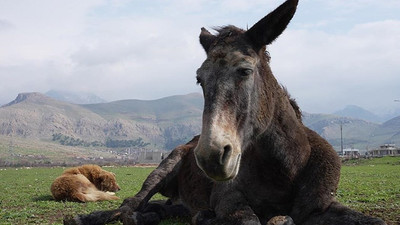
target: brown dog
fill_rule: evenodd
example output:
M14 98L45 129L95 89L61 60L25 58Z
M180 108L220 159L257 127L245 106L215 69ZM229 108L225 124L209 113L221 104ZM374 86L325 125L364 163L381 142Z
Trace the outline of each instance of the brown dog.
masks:
M92 201L111 200L120 199L113 193L121 189L116 182L115 174L104 170L100 167L96 165L84 165L79 167L76 167L65 170L61 176L57 177L51 186L51 191L52 195L55 200L62 200L84 202Z

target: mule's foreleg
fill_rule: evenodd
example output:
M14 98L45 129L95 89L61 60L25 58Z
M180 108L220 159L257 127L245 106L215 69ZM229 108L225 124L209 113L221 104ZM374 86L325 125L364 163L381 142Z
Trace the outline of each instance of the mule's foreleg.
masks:
M190 218L190 212L184 205L178 204L173 204L168 201L151 201L144 207L143 211L137 211L131 214L123 214L121 219L124 225L149 225L158 224L162 220L169 218Z
M179 146L172 151L167 158L163 160L157 168L148 176L144 182L140 191L133 197L125 199L121 206L128 206L134 211L143 209L144 205L150 200L153 195L159 192L163 189L166 189L175 185L170 185L170 183L177 175L179 171L181 165L181 161L184 156L197 145L198 137L200 136L196 136L188 143L184 145ZM178 197L176 196L166 196L171 198Z
M126 206L123 206L119 208L114 210L102 211L97 211L87 215L80 215L73 217L66 217L64 220L64 225L103 225L109 223L118 221L122 221L124 225L153 225L157 224L162 220L169 218L181 218L190 217L190 212L184 205L178 204L173 204L168 201L151 201L143 207L143 211L136 211L132 212L130 208Z
M112 222L119 221L121 217L126 211L131 210L127 207L121 207L119 208L114 210L98 211L93 212L87 215L78 215L74 217L70 216L65 217L63 221L63 225L103 225Z
M241 191L236 190L227 184L221 185L216 184L211 195L210 203L212 210L201 211L194 216L192 222L197 225L229 225L260 225L261 223L259 219L253 210L248 204L246 199Z
M119 209L93 212L93 213L86 215L80 215L73 217L68 217L64 219L64 224L79 225L83 224L88 225L103 225L111 222L120 220L124 217L131 215L136 211L140 211L143 210L150 198L162 189L168 187L169 182L174 179L178 172L181 164L181 160L190 150L196 146L198 138L196 135L188 144L179 146L172 151L166 159L164 159L156 169L150 173L143 184L141 189L134 197L125 199Z

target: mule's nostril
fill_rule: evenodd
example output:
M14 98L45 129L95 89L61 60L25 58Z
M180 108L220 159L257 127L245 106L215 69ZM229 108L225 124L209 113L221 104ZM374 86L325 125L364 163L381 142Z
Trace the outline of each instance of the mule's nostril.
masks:
M223 153L221 157L220 164L223 165L229 160L232 150L232 146L229 144L225 146L224 145Z
M228 144L228 146L227 144L224 148L224 152L230 152L232 149L231 145Z

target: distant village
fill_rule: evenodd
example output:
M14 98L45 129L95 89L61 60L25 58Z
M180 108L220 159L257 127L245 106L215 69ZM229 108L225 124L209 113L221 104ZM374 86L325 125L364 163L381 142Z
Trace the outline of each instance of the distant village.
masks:
M93 155L88 157L76 156L69 160L62 162L54 162L44 155L17 154L13 153L10 155L16 160L10 160L0 159L0 167L35 167L39 166L41 167L64 166L76 166L84 164L95 164L103 166L119 165L120 166L136 166L157 165L165 158L169 155L170 151L159 150L137 149L128 148L124 149L103 150L101 151L106 151L112 155L111 157L106 157Z
M53 162L44 155L29 155L13 154L12 156L18 160L12 161L8 161L0 158L0 167L16 167L27 166L32 167L39 166L43 167L54 166L75 166L85 164L96 164L104 166L110 165L131 166L141 166L152 165L154 166L158 164L169 155L170 151L158 150L139 149L125 148L127 149L109 150L102 150L112 154L112 157L107 158L100 156L95 156L85 157L77 156L67 162ZM342 150L337 151L338 155L344 160L352 159L391 156L400 156L400 148L393 144L384 144L377 148L366 150L361 150L354 148L345 148Z
M383 145L382 145L378 148L373 148L375 149L361 151L361 150L353 148L346 148L338 152L339 156L344 159L365 158L375 157L392 156L400 156L400 148L398 147L394 144L385 144Z

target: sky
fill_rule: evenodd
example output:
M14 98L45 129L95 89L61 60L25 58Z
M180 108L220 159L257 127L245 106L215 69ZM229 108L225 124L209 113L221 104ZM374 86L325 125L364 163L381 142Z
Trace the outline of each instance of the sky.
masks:
M0 104L9 103L21 92L45 92L52 90L92 93L108 101L127 99L151 99L202 91L196 84L195 72L206 56L198 41L201 26L211 30L216 27L230 24L246 29L281 4L284 0L154 0L150 1L112 0L0 0ZM400 10L400 0L300 0L297 12L287 30L268 48L272 57L271 68L279 82L284 85L298 102L303 111L315 113L330 113L341 109L348 105L357 105L381 115L400 106L400 102L393 101L400 98Z

